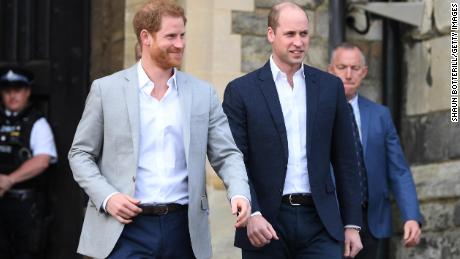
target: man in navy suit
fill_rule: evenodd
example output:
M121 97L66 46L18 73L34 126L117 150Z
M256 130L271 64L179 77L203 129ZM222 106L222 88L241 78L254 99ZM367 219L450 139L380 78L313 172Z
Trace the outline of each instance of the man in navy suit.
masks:
M328 70L341 78L345 88L345 94L350 106L350 116L357 130L357 139L362 147L361 159L363 177L362 182L363 228L360 233L364 248L356 258L367 258L372 259L376 258L378 248L384 238L390 237L392 232L391 225L391 203L389 197L389 190L391 190L401 212L401 216L404 223L404 245L408 247L415 246L419 242L421 233L420 226L422 220L413 179L400 145L399 139L391 118L389 109L358 94L357 91L361 84L362 79L367 75L367 68L364 55L357 46L347 43L343 43L334 50L331 56L331 63Z
M338 78L302 63L309 45L308 19L304 10L292 3L276 4L271 10L268 19L267 38L272 47L272 54L269 61L261 68L229 83L225 92L223 107L227 115L235 142L244 155L251 191L253 213L249 219L247 229L236 230L235 245L242 248L243 259L262 258L304 258L315 259L353 257L362 247L358 231L362 221L359 195L357 191L359 182L356 173L356 157L350 120L342 83ZM330 163L334 166L336 188L330 173ZM345 240L345 251L343 251L343 240Z

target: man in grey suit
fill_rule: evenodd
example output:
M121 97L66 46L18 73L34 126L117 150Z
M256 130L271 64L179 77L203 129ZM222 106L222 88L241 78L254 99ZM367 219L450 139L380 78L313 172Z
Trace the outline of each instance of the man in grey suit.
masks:
M171 0L151 0L136 14L133 22L138 41L142 48L141 60L133 67L94 81L69 154L69 161L75 179L88 195L89 200L78 249L79 253L98 258L211 258L211 252L205 170L206 155L226 186L233 214L237 214L236 227L244 226L250 214L250 196L247 177L242 157L233 140L228 123L215 91L210 85L175 69L181 64L185 43L184 39L186 19L182 8Z

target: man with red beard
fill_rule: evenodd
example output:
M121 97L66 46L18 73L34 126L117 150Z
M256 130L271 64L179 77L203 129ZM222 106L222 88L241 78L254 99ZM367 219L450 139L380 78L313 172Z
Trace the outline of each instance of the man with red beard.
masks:
M141 47L141 60L133 67L94 81L69 154L69 161L75 179L90 197L77 252L97 258L211 258L211 251L205 169L206 156L227 187L232 213L237 215L235 227L244 227L250 214L250 192L242 155L234 143L227 120L214 89L210 85L175 69L181 64L185 43L184 37L186 20L183 9L171 0L151 0L136 13L133 21L134 29Z

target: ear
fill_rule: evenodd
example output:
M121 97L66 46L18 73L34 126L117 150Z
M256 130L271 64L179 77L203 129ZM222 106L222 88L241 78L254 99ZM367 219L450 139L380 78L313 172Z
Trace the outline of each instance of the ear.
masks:
M26 89L25 87L26 97L29 98L31 94L31 90L30 87L27 87Z
M143 29L144 30L141 30L140 34L140 38L143 46L145 46L149 47L151 44L151 36L149 32L147 30Z
M362 73L362 78L365 78L367 76L368 72L368 66L364 66L362 71L363 75Z
M267 41L268 39L269 43L273 43L275 38L275 31L271 28L273 27L268 27L267 30Z

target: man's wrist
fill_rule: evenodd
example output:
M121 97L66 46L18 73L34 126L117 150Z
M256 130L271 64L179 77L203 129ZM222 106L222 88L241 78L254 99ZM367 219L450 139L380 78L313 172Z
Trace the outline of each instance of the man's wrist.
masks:
M356 225L347 225L343 227L346 229L352 229L356 230L358 233L361 231L361 227Z
M260 211L256 211L252 213L251 216L251 217L254 216L262 216L261 212Z

